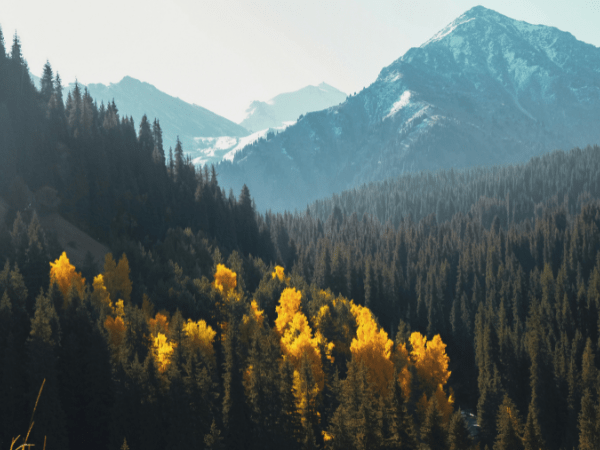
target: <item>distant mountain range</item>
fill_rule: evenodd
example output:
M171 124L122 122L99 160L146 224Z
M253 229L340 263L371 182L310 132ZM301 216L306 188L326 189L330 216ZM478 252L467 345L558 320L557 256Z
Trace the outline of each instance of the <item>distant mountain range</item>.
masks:
M268 140L260 140L237 153L232 162L219 163L220 184L237 192L247 183L259 210L303 209L310 202L365 182L394 177L406 172L455 167L515 163L544 152L600 143L600 48L579 41L571 34L551 27L516 21L479 5L462 15L420 47L411 49L381 72L375 82L340 105L306 115L294 125Z
M233 155L247 145L251 144L271 133L278 133L295 122L300 115L339 104L346 99L346 94L325 83L315 86L307 86L296 91L278 95L267 102L254 101L248 109L246 119L239 125L206 109L171 96L159 90L151 84L126 76L119 83L79 85L87 88L91 95L97 102L106 104L114 99L120 115L133 116L136 127L145 113L150 120L159 119L163 133L165 152L171 147L175 147L176 139L179 134L185 154L189 155L197 165L212 164L220 162L224 157L229 160L233 160ZM71 83L63 88L63 96L66 102L67 95L75 86ZM30 74L36 86L40 88L40 77Z
M310 85L296 91L277 95L267 102L259 101L253 101L246 111L247 117L239 124L243 127L254 132L270 128L275 128L284 126L288 122L293 122L297 120L300 115L310 112L322 110L341 103L346 100L346 94L325 83L322 83L317 86Z
M106 85L100 83L86 85L90 94L97 102L106 104L114 99L121 117L125 115L133 117L137 128L142 118L145 113L151 122L158 117L163 133L163 143L166 153L170 147L175 148L177 135L179 136L185 153L193 155L196 149L194 138L198 136L227 136L240 137L248 135L249 131L237 124L202 107L171 96L159 90L151 84L126 76L119 82ZM72 90L75 85L71 84L64 87L64 98L66 102L67 92ZM39 86L39 78L33 75L34 82Z

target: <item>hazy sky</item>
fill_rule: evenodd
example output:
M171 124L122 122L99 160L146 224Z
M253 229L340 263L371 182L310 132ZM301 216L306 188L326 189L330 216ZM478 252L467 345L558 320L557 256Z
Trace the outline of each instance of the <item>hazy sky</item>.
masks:
M245 109L252 100L267 100L275 95L324 81L347 93L358 91L373 82L382 68L401 56L411 47L418 46L465 11L479 4L519 20L553 26L572 33L577 38L600 48L600 0L565 1L561 0L491 0L487 1L453 0L194 0L104 0L100 2L82 2L78 0L0 0L0 23L9 49L15 29L21 38L24 55L32 72L39 76L47 58L66 84L77 78L85 84L118 82L126 75L151 83L161 90L190 102L195 103L237 122L243 119Z

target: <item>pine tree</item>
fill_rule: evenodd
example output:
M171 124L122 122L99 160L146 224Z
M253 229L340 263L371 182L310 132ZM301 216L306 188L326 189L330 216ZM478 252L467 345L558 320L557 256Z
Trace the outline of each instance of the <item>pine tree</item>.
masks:
M53 74L52 69L50 64L47 60L43 69L43 74L41 80L41 89L40 94L41 92L42 99L45 104L48 104L50 98L54 92L54 87Z
M442 424L443 421L442 416L438 408L437 400L434 396L429 403L424 422L421 427L421 440L424 444L424 448L428 450L448 450L447 437L447 433Z
M224 358L223 367L223 409L222 409L224 432L224 437L227 447L233 449L240 449L245 447L245 440L248 435L247 417L244 398L244 394L238 349L238 328L237 321L231 313L228 324L227 331L223 344L223 354Z
M14 64L19 66L23 64L23 58L21 50L21 45L20 40L15 30L11 52L11 59L13 63Z
M165 154L163 146L162 130L158 119L155 119L153 123L152 133L153 135L154 147L152 155L154 163L161 167L161 168L165 166Z
M594 403L592 392L586 388L581 402L581 410L579 416L579 422L578 426L579 430L579 448L582 450L588 450L597 449L600 442L596 421L597 421L597 410Z
M498 434L493 449L496 450L523 450L523 445L521 437L521 426L518 411L515 405L509 397L505 395L502 403L499 408L497 418L497 426Z
M448 450L466 450L472 448L473 444L473 440L468 430L467 425L460 409L453 413L448 428Z
M30 336L27 343L29 388L28 400L32 411L36 403L40 387L45 378L44 389L35 413L35 426L32 432L31 442L42 445L47 435L48 441L58 448L68 448L68 442L65 415L61 405L59 390L57 349L60 344L61 334L58 316L50 299L41 293L37 298L34 316L32 320Z
M175 181L179 183L183 181L185 177L184 173L185 169L185 160L183 152L182 144L178 135L176 141L176 146L174 152L174 173Z

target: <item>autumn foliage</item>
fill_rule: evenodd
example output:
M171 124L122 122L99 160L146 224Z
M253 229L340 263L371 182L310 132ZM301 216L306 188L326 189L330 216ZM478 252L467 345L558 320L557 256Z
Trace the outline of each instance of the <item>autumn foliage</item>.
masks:
M388 337L387 333L377 325L371 312L368 308L357 305L352 305L352 312L355 317L358 326L356 334L356 338L353 339L350 347L353 357L362 362L367 368L370 381L376 388L380 395L387 395L389 381L392 377L394 370L394 365L391 359L391 353L393 346L393 342Z
M189 344L191 348L199 350L204 356L212 359L214 356L214 352L213 343L216 333L203 319L195 322L189 319L184 326L184 330Z
M50 275L51 283L56 283L66 299L71 286L78 290L80 296L84 296L85 284L85 278L81 277L81 273L76 272L75 267L71 265L66 253L64 251L59 258L54 262L50 262L51 269L50 270Z
M225 296L233 292L237 285L237 274L222 264L218 264L217 267L214 278L214 284L215 288Z

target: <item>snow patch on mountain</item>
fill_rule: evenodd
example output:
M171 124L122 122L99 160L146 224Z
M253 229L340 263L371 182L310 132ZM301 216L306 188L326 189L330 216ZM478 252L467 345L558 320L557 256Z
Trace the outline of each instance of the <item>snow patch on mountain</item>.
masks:
M389 113L385 116L383 120L384 120L394 115L399 111L410 103L411 93L409 90L403 92L399 100L394 103Z
M233 137L229 136L211 137L199 137L195 138L196 150L192 158L193 164L197 166L203 166L207 164L217 163L223 160L233 161L237 153L247 146L255 143L261 139L267 139L271 136L273 136L282 131L289 126L295 124L295 121L288 121L280 127L269 128L256 132L244 137Z
M476 18L471 18L466 20L460 21L460 17L458 20L453 22L449 25L440 31L430 39L421 46L421 48L425 47L434 42L440 41L445 37L449 35L456 29L460 26L469 22Z

